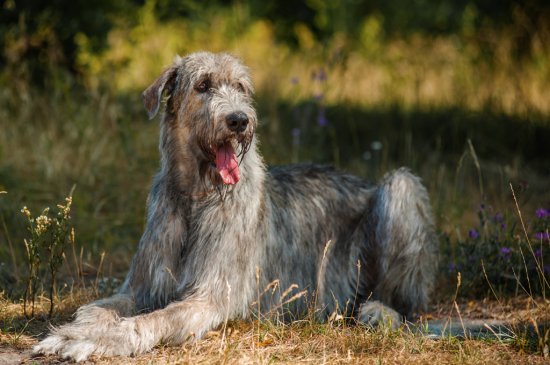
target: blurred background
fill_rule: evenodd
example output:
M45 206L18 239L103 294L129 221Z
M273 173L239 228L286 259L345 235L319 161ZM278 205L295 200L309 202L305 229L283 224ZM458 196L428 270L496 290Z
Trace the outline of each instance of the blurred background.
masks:
M230 52L240 57L250 68L256 88L256 104L261 124L259 131L261 151L269 165L302 162L327 163L374 181L389 170L405 164L422 177L432 198L442 249L442 277L454 278L461 270L473 293L487 293L486 276L502 291L518 291L517 271L548 279L550 265L548 229L550 196L550 3L543 0L370 0L253 0L249 1L149 0L144 1L72 0L0 0L0 191L8 192L0 195L0 291L17 294L26 271L24 238L29 235L28 222L20 210L26 205L34 215L64 199L75 185L72 215L78 249L92 274L104 255L103 275L123 277L143 229L147 191L158 164L158 120L148 121L139 95L176 56L199 50ZM526 224L526 232L520 229L511 183ZM480 263L484 262L487 274L481 274Z

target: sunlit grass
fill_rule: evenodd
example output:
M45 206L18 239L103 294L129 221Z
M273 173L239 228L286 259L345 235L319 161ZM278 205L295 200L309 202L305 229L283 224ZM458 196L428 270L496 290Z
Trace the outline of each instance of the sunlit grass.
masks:
M273 98L295 103L321 95L327 104L350 104L358 106L389 106L398 104L406 108L432 109L437 108L461 108L466 110L500 112L513 115L541 117L550 113L550 47L535 40L529 57L516 57L513 43L514 27L504 27L500 29L483 29L483 39L466 32L443 36L412 34L405 36L384 37L380 31L381 21L377 16L368 17L357 40L340 33L321 43L304 24L294 28L299 46L292 48L276 39L273 25L267 20L253 20L238 15L235 8L221 9L206 15L212 19L206 24L183 19L161 23L146 5L142 10L139 23L133 27L121 26L111 31L108 39L109 48L101 54L93 54L88 49L87 40L83 34L77 38L81 47L79 61L90 85L97 86L106 83L117 90L135 91L144 89L164 67L171 63L176 54L184 55L196 50L227 51L240 56L250 66L257 89ZM320 85L314 75L321 70L326 73L326 84Z
M532 364L543 364L548 359L542 356L537 343L537 335L517 329L513 338L505 340L488 339L484 340L460 339L451 336L433 340L420 333L418 328L405 327L395 331L385 327L374 329L339 320L326 323L315 322L307 319L284 324L266 319L239 320L229 321L228 325L209 332L204 339L178 346L159 345L149 353L130 358L93 358L98 364L123 363L143 364L152 362L157 363L300 363L425 363L437 359L437 363L460 364L492 364L526 362ZM31 321L22 316L22 304L10 301L0 295L0 345L12 351L20 351L29 348L37 342L36 338L44 335L48 330L47 314L48 302L43 296L38 299L36 318ZM483 311L490 310L494 318L502 318L511 323L515 321L544 321L547 316L548 305L536 306L524 299L512 301L487 301L481 305L460 301L461 312L471 318L484 317ZM70 316L78 306L86 303L96 296L91 287L87 290L75 288L65 292L59 303L52 324L59 324L71 320ZM457 315L446 309L447 305L434 306L434 314L430 319L444 318ZM44 357L37 357L35 361L43 361Z

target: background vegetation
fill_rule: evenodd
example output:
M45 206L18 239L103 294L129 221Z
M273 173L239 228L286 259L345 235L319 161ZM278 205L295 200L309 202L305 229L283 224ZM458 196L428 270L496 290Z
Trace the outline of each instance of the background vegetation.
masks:
M249 64L256 87L262 153L269 164L304 162L329 163L375 181L387 170L406 164L423 178L431 195L441 239L441 293L455 292L457 272L462 274L461 295L478 298L526 293L535 298L548 297L550 269L550 150L550 4L541 0L378 1L272 0L231 1L167 0L81 1L8 0L0 3L0 184L0 216L0 290L13 301L22 297L26 284L27 271L24 239L29 237L27 217L19 212L24 205L36 213L66 197L75 184L71 212L76 235L72 237L77 277L104 275L110 280L123 277L143 227L146 193L158 163L158 122L148 121L141 105L140 93L176 55L201 50L233 52ZM66 275L65 282L73 286L75 278ZM517 213L522 212L525 231ZM517 210L511 187L517 197Z

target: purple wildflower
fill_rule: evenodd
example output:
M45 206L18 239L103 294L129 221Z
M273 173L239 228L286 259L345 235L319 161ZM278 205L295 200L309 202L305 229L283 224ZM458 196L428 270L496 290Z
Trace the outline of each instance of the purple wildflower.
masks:
M547 264L543 266L543 272L546 274L550 274L550 264Z
M317 122L319 126L323 127L327 125L328 123L325 112L325 108L320 106L317 117Z
M479 232L475 229L470 229L468 233L469 237L472 239L478 239L480 236Z
M448 270L450 273L458 271L459 267L456 263L452 262L448 264Z
M505 230L507 227L506 223L501 223L500 226L501 230Z
M542 250L543 249L539 248L535 250L534 253L535 257L538 259L542 258Z
M512 252L513 251L509 248L507 247L503 247L500 249L500 253L501 257L502 257L507 260L510 259Z
M549 232L537 232L536 234L535 232L534 238L537 240L546 240L550 239L550 235Z
M536 216L541 219L543 219L550 216L550 210L542 208L540 208L536 210Z
M485 204L481 203L483 204L480 204L480 211L483 211L485 208Z
M500 213L496 213L494 217L494 221L499 223L502 222L503 222L504 218L502 214Z
M326 81L327 77L325 70L322 68L317 71L313 71L311 76L312 80L320 81L321 82Z
M301 130L298 128L293 128L291 132L292 136L292 141L295 146L300 144L300 140Z
M527 190L529 187L529 183L526 181L520 181L519 184L519 188L522 190Z

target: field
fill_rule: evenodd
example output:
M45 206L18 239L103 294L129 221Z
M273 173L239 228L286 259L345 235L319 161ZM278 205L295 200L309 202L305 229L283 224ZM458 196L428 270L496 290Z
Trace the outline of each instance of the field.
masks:
M126 363L139 364L162 363L178 364L197 363L211 364L232 363L253 364L276 363L325 363L348 364L380 363L395 364L404 363L421 364L433 361L444 364L506 364L511 363L542 364L547 363L548 358L537 354L538 334L533 332L534 326L526 327L519 323L534 323L541 328L547 328L549 307L548 303L516 298L512 300L485 300L479 303L462 301L455 307L447 302L433 305L431 314L423 320L433 321L439 319L445 322L450 318L458 318L457 313L462 313L467 326L467 319L500 320L507 322L512 336L500 339L471 337L461 338L449 335L439 339L432 339L421 333L422 327L408 326L396 331L384 328L374 330L339 320L328 323L317 323L307 319L286 324L277 323L267 320L231 321L218 330L209 332L205 339L180 346L159 346L150 353L130 358L92 358L91 362L101 364ZM23 307L2 298L2 320L3 328L0 334L0 362L5 363L35 363L56 364L60 362L54 357L31 357L30 348L47 329L47 300L42 301L36 319L30 321L21 315ZM60 301L58 311L51 322L58 323L69 320L70 316L79 305L97 296L92 287L87 290L71 291Z
M260 149L268 165L308 162L330 164L374 182L395 167L408 166L424 180L430 194L440 240L439 278L435 298L424 320L477 319L504 321L514 334L507 339L445 337L437 341L408 328L397 331L368 329L340 320L320 324L310 319L284 324L267 319L231 322L196 343L173 348L162 346L145 355L129 359L95 359L99 363L421 363L547 363L550 340L550 152L550 33L546 27L526 27L520 11L504 26L478 25L468 17L482 16L466 8L459 29L450 33L420 32L389 34L384 27L391 19L374 12L362 19L353 35L337 30L322 38L309 23L298 23L289 28L294 41L281 40L279 24L257 15L240 1L228 7L201 10L196 17L162 18L155 2L147 1L132 14L132 20L120 18L109 31L99 52L92 37L80 30L71 38L77 50L70 68L55 63L56 42L47 43L37 62L20 50L49 37L46 29L29 35L27 45L17 32L5 33L0 74L0 362L59 363L53 358L28 359L30 346L45 334L48 324L63 324L79 305L113 292L124 277L144 225L145 202L153 174L158 166L158 120L148 121L139 96L174 56L202 49L233 52L249 66L256 88ZM59 218L63 226L58 255L44 256L33 264L29 250L30 240L52 248L55 242L37 233L36 217ZM70 213L61 220L56 206L72 193ZM26 296L28 312L32 295L36 295L36 312L25 317L23 305ZM524 28L530 31L526 50L517 51ZM50 319L50 294L55 305Z

